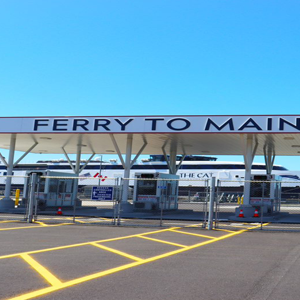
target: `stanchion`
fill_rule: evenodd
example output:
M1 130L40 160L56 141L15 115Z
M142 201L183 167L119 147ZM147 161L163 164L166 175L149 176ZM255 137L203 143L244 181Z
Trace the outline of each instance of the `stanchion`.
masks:
M262 191L261 206L261 212L260 210L261 214L261 228L259 229L263 230L263 217L264 205L263 201L265 192L265 183L262 183Z
M30 193L28 209L27 219L27 223L32 223L33 217L33 210L35 194L35 187L36 183L37 175L36 173L32 173L31 177L30 186Z
M215 177L211 177L210 188L210 200L209 207L208 224L208 230L212 230L213 228L213 215L214 211L213 210L214 206L215 192Z
M207 221L208 211L208 207L209 191L209 181L207 178L205 181L205 199L202 207L203 213L203 221L202 228L206 229Z
M162 227L163 223L162 221L163 217L163 207L164 203L163 198L164 198L163 191L164 190L162 190L160 198L160 204L161 208L160 219L160 227Z

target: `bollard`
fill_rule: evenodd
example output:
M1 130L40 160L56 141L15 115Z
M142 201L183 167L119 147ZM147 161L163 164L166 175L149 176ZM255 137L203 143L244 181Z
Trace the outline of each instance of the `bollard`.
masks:
M19 204L20 190L21 189L16 189L15 200L15 208L17 208Z

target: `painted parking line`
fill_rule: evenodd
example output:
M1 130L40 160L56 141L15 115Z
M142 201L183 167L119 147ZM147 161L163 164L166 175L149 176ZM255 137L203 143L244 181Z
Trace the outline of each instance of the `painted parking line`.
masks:
M22 258L35 270L44 278L53 286L61 285L63 283L57 278L43 266L27 254L23 254L19 256Z
M167 244L178 247L185 248L188 246L186 245L179 244L177 243L169 242L164 240L153 238L148 237L146 236L141 235L137 236L137 237L145 239L156 242L161 243Z
M45 227L50 225L45 224L44 222L39 221L35 221L33 222L41 225L41 226L45 226Z
M129 239L140 235L142 234L132 234L134 235L123 236L119 237L93 241L87 242L79 243L68 245L55 247L38 250L37 250L22 252L11 254L0 256L0 260L3 259L15 257L19 256L22 254L34 254L59 250L77 247L89 245L92 243L102 243L116 241L125 239ZM162 232L168 231L171 229L160 229L162 230L158 230L150 232L142 233L143 235L147 235L154 234ZM43 227L42 226L38 226L39 229ZM58 225L53 225L54 226L60 226ZM52 226L50 224L49 227ZM177 227L175 228L179 228L181 227ZM29 228L33 228L34 227L31 227ZM37 227L35 227L34 228L38 228Z
M54 227L68 225L75 225L72 223L59 223L61 224L47 225L40 225L40 224L36 226L28 226L16 227L4 228L0 228L0 231L17 230L22 229L29 229L42 228L46 226L49 227Z
M211 238L206 241L189 246L180 245L181 248L162 254L144 259L132 255L106 246L100 245L101 242L126 239L150 235L156 233L175 230L180 228L173 228L138 234L122 237L103 240L65 246L46 249L27 252L12 255L2 256L0 258L1 259L9 257L18 256L25 257L30 264L49 282L52 286L44 288L15 297L14 297L9 300L23 300L30 299L63 289L111 274L152 262L197 248L217 242L243 233L256 228L261 225L257 225L249 228L226 234L220 237ZM30 260L29 253L38 253L80 246L88 244L126 257L136 261L124 265L78 278L64 282L59 281L55 276L37 262ZM158 242L157 239L149 238L154 242ZM162 243L162 240L158 241ZM177 247L179 247L178 243Z
M109 247L96 243L91 243L91 245L92 245L99 248L107 251L110 252L120 255L135 261L143 261L143 259L132 255Z
M174 229L170 230L170 231L182 234L190 235L195 236L206 238L211 239L215 239L215 237L205 235L199 234L188 232L181 231L179 230Z
M216 228L212 230L218 231L231 232L231 233L235 231L223 229Z
M8 223L21 222L21 220L3 220L5 221L0 221L0 223Z

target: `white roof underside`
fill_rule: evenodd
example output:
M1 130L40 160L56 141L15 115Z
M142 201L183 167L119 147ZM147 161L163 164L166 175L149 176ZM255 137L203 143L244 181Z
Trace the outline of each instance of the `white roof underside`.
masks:
M142 154L162 154L162 148L165 144L165 151L169 154L171 145L177 145L177 154L218 155L243 155L243 143L240 141L242 136L246 137L246 134L242 134L224 133L220 134L216 133L207 133L201 134L195 133L191 134L187 133L176 133L156 134L147 133L145 134L133 134L133 146L132 153L134 154L138 152L144 144L144 140L148 142ZM88 133L84 134L72 133L59 133L51 134L47 133L29 134L17 134L16 147L15 151L26 151L36 142L39 144L30 152L37 153L58 154L63 153L62 146L70 154L76 152L80 137L82 138L82 154L89 154L93 153L102 154L112 154L116 152L110 136L104 133ZM281 133L279 134L270 133L266 134L253 134L254 138L258 143L256 155L264 155L264 146L270 144L274 145L276 155L291 156L300 155L300 133L290 134ZM122 153L126 153L126 146L127 134L113 134ZM0 134L0 148L9 149L11 134Z

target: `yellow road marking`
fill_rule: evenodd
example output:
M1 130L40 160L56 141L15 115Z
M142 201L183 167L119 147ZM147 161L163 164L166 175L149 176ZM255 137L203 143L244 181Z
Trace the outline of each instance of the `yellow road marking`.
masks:
M222 224L222 226L230 227L235 228L248 228L243 225L247 225L246 224L236 225ZM250 225L248 224L247 224L248 226Z
M167 257L187 251L193 249L206 245L213 243L217 241L226 239L233 236L238 235L249 230L250 229L254 229L260 226L255 226L249 229L241 230L236 232L230 233L221 237L213 239L200 243L173 251L160 255L149 258L139 262L135 262L118 267L96 273L79 278L65 282L58 286L54 286L27 293L10 299L8 300L25 300L51 293L52 292L78 284L91 280L98 278L124 270L141 265L161 259Z
M157 231L147 232L142 234L138 234L136 235L141 235L146 236L144 235L154 234L160 232L169 231L173 229L179 229L182 227L173 227L169 228Z
M216 229L212 229L218 231L231 232L231 233L235 231L223 229L214 228Z
M186 232L178 230L173 229L171 230L170 231L183 234L191 235L205 238L214 239L216 238L214 237L205 235L192 233L188 232Z
M44 278L53 286L61 285L63 283L51 273L44 267L31 257L30 256L26 254L22 254L21 257L34 269Z
M92 245L104 250L120 255L133 260L138 261L143 261L143 259L126 253L109 247L96 243L89 243Z
M75 222L84 223L86 223L86 221L82 221L77 219L75 219Z
M89 219L84 221L75 219L76 222L78 222L87 224L99 222L109 221L107 220L111 221L110 219L106 219L103 218L99 219L91 219L93 220Z
M198 227L203 226L203 223L196 223L198 224L194 224L185 226L186 227Z
M33 222L41 225L44 226L48 226L48 225L42 222L38 221L35 221Z
M1 228L0 231L12 230L25 229L41 228L45 226L40 226L40 225L38 226L33 226L27 227L29 226L23 227L19 227L5 228ZM60 223L62 224L49 225L46 227L53 227L67 225L73 225L73 223Z
M99 240L74 244L49 248L38 250L36 250L11 254L0 256L0 259L4 259L18 256L22 254L32 254L46 252L71 248L76 247L92 244L90 243L100 243L114 241L125 239L127 239L141 235L145 235L158 233L167 231L171 229L173 228L169 229L164 229L150 232L142 233L126 236L114 238ZM47 227L56 226L61 226L59 225L50 225ZM41 228L41 226L36 226L35 228ZM33 228L34 227L27 227L29 228ZM178 228L180 227L176 227L174 228Z
M164 240L159 239L151 238L145 236L139 235L141 236L137 236L137 237L153 241L166 244L172 245L178 247L186 248L188 246L180 244L166 241Z
M4 221L0 221L0 223L10 223L17 222L21 222L21 220L6 220Z

